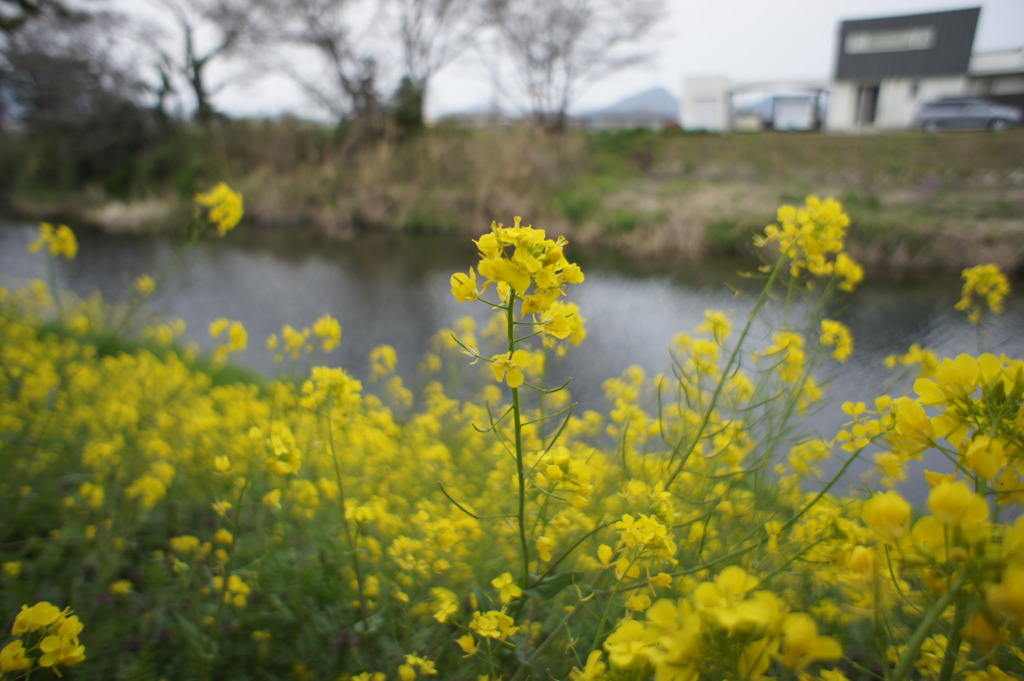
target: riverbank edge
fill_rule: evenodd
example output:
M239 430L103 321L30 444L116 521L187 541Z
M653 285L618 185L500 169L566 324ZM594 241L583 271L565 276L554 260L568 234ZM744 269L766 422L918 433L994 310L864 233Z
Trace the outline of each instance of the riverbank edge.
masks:
M968 227L950 221L925 232L919 227L902 228L897 220L877 223L854 216L848 239L849 250L868 270L892 273L933 272L959 273L964 267L993 262L1014 279L1024 279L1024 219L998 218L977 221ZM688 215L667 203L660 208L659 219L614 234L596 224L575 225L564 218L541 214L527 221L561 235L583 248L618 252L640 262L694 262L710 256L727 255L755 258L750 238L772 220L774 209L752 210L748 204L733 214L719 212L718 217ZM480 215L467 215L435 225L424 225L415 230L394 227L384 216L366 216L342 210L312 209L266 210L256 201L249 201L243 224L248 228L303 239L319 239L340 243L369 236L401 237L412 233L474 237L480 232ZM0 217L7 220L58 222L101 233L123 235L172 233L193 215L194 205L183 200L151 199L146 201L87 203L17 203L0 206ZM503 216L497 221L510 222L512 216Z

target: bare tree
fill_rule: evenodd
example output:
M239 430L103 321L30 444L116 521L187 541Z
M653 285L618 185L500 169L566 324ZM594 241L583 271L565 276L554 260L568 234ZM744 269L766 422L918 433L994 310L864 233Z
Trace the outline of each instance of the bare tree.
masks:
M69 12L59 0L0 0L0 32L10 33L18 29L31 19L38 16L46 10L49 9L65 15Z
M9 119L17 122L19 132L10 141L29 161L15 171L25 182L55 189L97 186L120 195L130 191L138 161L154 139L153 117L139 106L143 92L131 64L124 61L116 43L124 28L123 18L115 13L94 10L94 6L67 2L64 8L47 7L0 40L0 100L7 106Z
M122 24L118 15L102 11L89 11L63 3L32 3L36 9L27 12L15 26L0 34L0 101L12 107L16 115L34 127L52 129L72 126L112 102L133 101L139 93L138 83L126 65L115 60L114 38Z
M489 15L499 35L498 46L508 58L531 104L532 113L537 121L551 131L560 131L565 128L568 109L584 87L614 72L648 59L651 54L639 48L664 14L664 0L487 0Z
M381 32L381 6L374 1L350 0L257 0L252 4L259 5L267 18L267 29L264 39L278 48L276 66L299 86L309 98L338 121L350 120L362 127L374 125L380 114L379 82L381 77L377 52L384 41Z
M174 23L177 34L173 39L177 44L169 48L163 40L152 44L156 49L155 69L161 83L153 88L161 103L174 90L173 83L176 77L183 79L195 100L194 118L202 123L212 119L216 113L211 100L228 82L211 85L208 70L210 63L217 59L221 59L238 50L253 29L256 14L246 0L150 0L164 10Z
M410 118L410 125L422 126L424 102L428 92L429 82L433 75L464 51L473 41L476 33L483 24L484 15L478 11L479 3L468 0L391 0L388 6L389 29L397 38L401 49L402 83L396 95L396 106L406 106L408 110L403 113Z

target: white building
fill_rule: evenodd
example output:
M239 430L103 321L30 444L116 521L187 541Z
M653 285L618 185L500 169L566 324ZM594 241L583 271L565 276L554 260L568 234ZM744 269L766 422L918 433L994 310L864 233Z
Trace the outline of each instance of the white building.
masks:
M730 122L731 81L725 77L696 77L685 80L681 102L681 113L682 127L687 130L700 130L712 132L722 132L731 129Z
M769 129L789 131L807 131L820 129L829 83L805 81L787 81L739 83L724 77L706 77L702 78L688 78L684 80L681 117L683 129L716 132L736 131L751 132Z
M840 25L835 74L830 94L826 129L838 131L873 129L905 129L911 126L915 112L922 102L940 97L980 95L1017 105L1024 96L1024 52L1017 50L973 54L973 42L981 8L958 10L892 17L845 21Z
M1024 48L974 54L973 43L981 8L976 8L898 16L844 21L840 24L834 77L830 83L792 82L735 83L725 77L688 78L684 81L681 118L684 129L713 131L802 130L823 128L830 131L889 130L908 129L921 102L948 96L981 96L1024 108ZM753 106L748 102L753 93L760 93L761 100Z

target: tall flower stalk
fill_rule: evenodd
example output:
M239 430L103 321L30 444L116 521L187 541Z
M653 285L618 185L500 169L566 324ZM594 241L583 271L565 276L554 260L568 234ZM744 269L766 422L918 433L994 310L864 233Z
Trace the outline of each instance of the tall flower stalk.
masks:
M511 393L511 406L513 449L516 463L517 497L516 519L521 557L520 589L525 590L530 586L530 554L526 514L527 496L527 480L523 441L523 416L519 387L535 387L525 382L531 361L530 352L522 347L527 339L540 336L548 346L565 339L577 345L584 338L583 321L576 305L561 301L566 284L581 283L585 277L577 265L566 260L563 249L567 243L563 238L548 240L544 231L523 225L517 216L511 228L493 222L491 230L476 241L481 259L475 269L451 276L452 293L459 302L481 301L503 315L507 340L506 351L487 358L470 346L463 346L476 360L483 359L490 364L495 380L508 386ZM487 301L484 297L493 283L499 301ZM477 272L482 276L483 286L478 286Z

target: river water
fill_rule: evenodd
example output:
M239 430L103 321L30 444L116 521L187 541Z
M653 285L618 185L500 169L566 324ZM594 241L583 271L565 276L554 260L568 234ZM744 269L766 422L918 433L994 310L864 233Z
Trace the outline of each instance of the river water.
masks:
M239 320L248 328L250 348L236 360L269 376L275 368L263 341L284 324L307 327L326 312L340 320L344 331L341 348L328 357L358 377L366 377L370 349L386 342L397 349L400 373L411 374L433 334L468 313L482 319L484 305L456 302L450 293L449 276L476 263L471 241L441 237L373 238L343 244L289 241L286 235L236 231L225 239L201 242L173 272L152 302L159 313L186 321L190 338L209 350L208 325L220 316ZM667 348L675 333L694 330L708 307L729 311L739 327L759 288L736 272L754 267L748 262L713 260L694 265L638 264L611 253L574 252L570 244L567 255L582 266L587 282L570 288L568 298L578 304L587 323L588 338L552 368L552 378L572 377L571 390L584 407L602 407L602 382L636 363L652 374L669 368ZM869 400L889 388L883 359L918 343L946 356L979 351L978 333L954 307L962 285L957 275L872 276L829 313L855 331L855 353L845 365L831 364L825 371L839 389L815 417L814 427L829 438L844 419L838 404L845 399ZM124 300L140 273L155 274L174 260L177 242L165 237L116 236L80 233L80 253L74 261L56 263L57 283L83 296L99 290L107 300ZM0 283L9 286L48 274L45 256L26 253L38 230L34 224L0 224ZM1024 296L1015 291L1007 302L1005 313L987 325L982 349L1024 358Z

